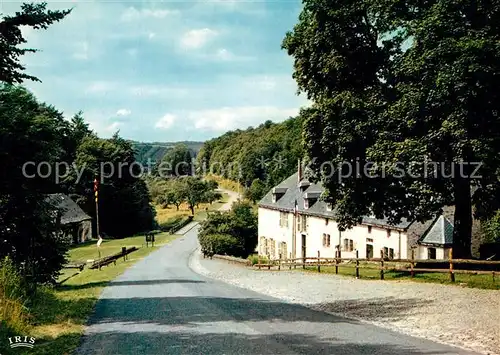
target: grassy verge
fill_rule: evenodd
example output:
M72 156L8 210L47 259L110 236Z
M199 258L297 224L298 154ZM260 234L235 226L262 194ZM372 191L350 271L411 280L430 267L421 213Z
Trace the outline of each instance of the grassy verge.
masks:
M211 174L207 174L205 177L206 180L212 180L217 182L220 188L226 189L231 191L238 192L238 188L242 195L244 194L245 188L244 186L235 181L221 177L221 176Z
M175 206L170 206L167 208L163 208L160 206L155 206L156 210L156 219L160 225L169 223L169 222L183 218L191 215L191 212L186 204L181 204L178 211ZM222 205L228 201L229 196L224 193L221 199L211 204L200 204L198 208L195 209L194 221L200 221L206 218L207 210L210 211L218 210Z
M455 274L455 283L450 282L449 273L416 273L413 279L409 273L410 272L393 271L384 271L384 280L388 281L401 280L420 282L445 284L466 286L471 288L488 289L500 290L500 281L498 275L494 281L492 275ZM365 265L359 268L360 279L375 280L380 280L380 270ZM354 265L342 266L338 268L338 274L344 276L355 277L355 269ZM335 273L335 267L325 266L321 266L321 273ZM312 272L317 272L317 267L313 266L307 266L305 271ZM297 266L297 268L291 270L304 271L301 266Z
M109 282L118 276L134 263L176 238L178 236L161 233L156 236L155 247L145 247L145 236L139 236L128 238L104 241L100 249L102 257L120 252L122 247L137 246L141 249L128 255L128 261L118 260L116 266L112 264L104 267L100 270L85 269L69 279L61 285L55 288L42 288L38 290L36 298L30 308L30 328L26 334L36 338L35 348L26 352L30 354L42 354L53 355L70 353L77 347L86 322L93 309L102 290ZM95 242L73 248L69 252L69 258L71 262L84 261L99 258ZM75 274L75 270L68 270L61 275L60 280ZM20 353L18 348L16 354Z

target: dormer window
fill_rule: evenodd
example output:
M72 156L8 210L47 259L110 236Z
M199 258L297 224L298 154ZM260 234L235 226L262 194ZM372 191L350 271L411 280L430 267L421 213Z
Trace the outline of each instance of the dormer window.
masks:
M299 188L301 192L304 192L310 185L310 184L307 180L303 180L299 182Z
M286 193L287 189L287 188L274 187L272 193L272 202L275 203Z

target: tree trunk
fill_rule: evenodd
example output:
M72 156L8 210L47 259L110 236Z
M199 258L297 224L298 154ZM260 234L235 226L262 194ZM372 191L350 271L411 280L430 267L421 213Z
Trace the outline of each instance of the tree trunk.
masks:
M193 216L194 216L195 212L194 214L194 206L192 205L190 205L190 209Z
M453 257L457 259L461 258L466 259L471 258L471 243L472 221L472 207L470 185L470 179L458 176L454 177L454 196L455 204L454 221L453 244Z

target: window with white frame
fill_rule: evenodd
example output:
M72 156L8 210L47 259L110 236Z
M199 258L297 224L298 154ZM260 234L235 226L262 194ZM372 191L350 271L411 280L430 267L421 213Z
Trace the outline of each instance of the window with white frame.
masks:
M343 251L351 252L354 251L354 241L351 239L349 239L345 238L344 240L343 247Z
M280 227L288 228L288 213L284 212L280 212L280 221L279 223Z
M328 234L326 235L326 239L327 245L325 246L330 247L331 245L331 239L330 234Z
M298 231L302 232L306 232L307 230L307 216L303 215L299 215L297 219L297 225Z

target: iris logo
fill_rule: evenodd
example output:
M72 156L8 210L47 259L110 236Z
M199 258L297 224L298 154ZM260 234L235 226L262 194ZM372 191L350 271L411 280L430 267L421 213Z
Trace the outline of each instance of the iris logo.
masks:
M20 347L33 348L35 343L35 338L33 337L23 336L25 337L18 336L14 336L16 337L9 337L9 342L10 348L16 348Z

